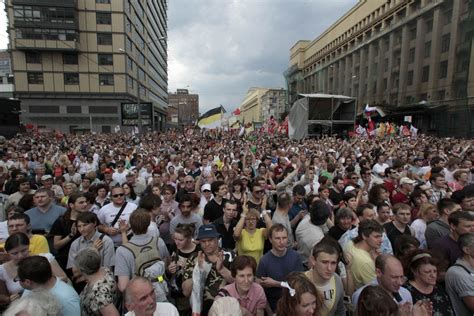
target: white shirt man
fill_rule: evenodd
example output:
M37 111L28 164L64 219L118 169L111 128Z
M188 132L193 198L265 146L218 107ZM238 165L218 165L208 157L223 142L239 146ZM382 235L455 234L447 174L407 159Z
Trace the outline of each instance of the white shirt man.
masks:
M119 228L119 224L122 220L128 223L131 213L137 208L137 205L133 203L127 203L121 214L119 218L116 222L113 227L111 225L117 215L125 202L124 190L120 187L114 187L111 192L111 196L112 202L104 206L99 210L98 214L98 218L102 225L99 226L99 231L104 233L110 236L116 246L120 246L122 242L121 234Z

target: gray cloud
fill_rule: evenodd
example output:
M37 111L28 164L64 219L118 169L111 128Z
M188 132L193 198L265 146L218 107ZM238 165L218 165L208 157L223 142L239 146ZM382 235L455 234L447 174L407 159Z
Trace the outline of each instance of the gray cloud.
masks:
M244 98L248 89L253 86L270 87L285 87L283 72L287 68L289 59L289 48L300 39L314 39L353 6L358 0L323 1L318 0L173 0L169 2L168 23L169 57L169 90L174 92L176 88L188 87L191 91L200 95L200 109L202 113L222 103L228 111L237 107Z

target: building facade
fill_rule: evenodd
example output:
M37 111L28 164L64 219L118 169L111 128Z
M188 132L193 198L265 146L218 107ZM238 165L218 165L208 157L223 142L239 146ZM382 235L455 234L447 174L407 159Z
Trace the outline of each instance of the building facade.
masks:
M367 104L395 108L418 105L442 108L444 112L437 118L435 114L417 123L427 129L439 130L438 134L465 136L474 135L474 119L471 113L474 105L474 53L473 48L474 20L473 14L474 0L360 0L356 5L317 38L311 41L303 40L297 42L290 50L290 66L284 73L287 83L289 104L293 104L299 93L324 93L339 94L356 97L360 109Z
M21 100L23 124L35 124L38 128L56 129L66 132L112 132L118 124L122 131L133 127L122 125L122 103L140 103L151 102L153 106L151 123L147 128L161 129L165 122L168 99L167 78L167 0L146 1L142 0L48 0L44 1L24 0L8 0L6 8L15 88L15 97Z
M13 77L11 69L11 62L10 55L7 50L0 50L0 98L13 98L14 92Z
M177 89L176 93L169 93L169 105L168 110L167 121L178 124L181 126L185 126L194 125L199 117L199 94L190 94L188 89Z
M240 119L241 123L245 124L250 123L263 123L262 106L262 99L265 93L270 89L266 88L253 87L249 89L245 98L239 107L241 112L240 113Z
M263 95L261 100L262 104L262 118L263 122L266 122L273 116L275 120L279 121L283 119L282 116L288 109L287 106L287 95L285 89L281 88L282 89L270 89Z

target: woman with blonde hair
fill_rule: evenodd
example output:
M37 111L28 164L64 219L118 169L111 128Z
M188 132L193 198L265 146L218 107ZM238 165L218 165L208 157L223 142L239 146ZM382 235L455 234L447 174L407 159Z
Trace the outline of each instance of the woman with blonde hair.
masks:
M301 272L291 272L287 278L287 282L281 284L283 288L282 295L277 303L276 316L285 316L289 315L296 316L314 316L319 315L323 304L323 300L313 283Z
M421 248L427 248L427 244L425 236L426 227L428 222L430 222L439 218L439 214L437 208L434 204L428 203L423 203L420 207L418 214L418 218L410 225L415 232L415 237L419 240Z
M234 229L234 238L236 241L237 251L238 255L247 255L252 257L256 260L257 264L263 255L265 240L272 225L272 221L268 211L262 211L263 218L265 222L265 228L257 228L257 224L261 216L261 215L256 209L248 209L245 202L243 204L243 211L240 219Z

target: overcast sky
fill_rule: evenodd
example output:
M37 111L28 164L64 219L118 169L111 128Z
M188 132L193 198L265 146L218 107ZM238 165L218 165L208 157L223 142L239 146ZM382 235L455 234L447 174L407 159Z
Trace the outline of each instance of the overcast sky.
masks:
M190 92L200 94L200 113L222 104L228 112L234 110L245 97L248 89L255 86L262 87L285 88L283 73L288 66L289 56L289 49L298 39L314 39L352 7L358 0L338 0L334 1L322 0L169 0L168 23L169 91L175 92L177 88L188 88ZM0 48L7 48L6 20L2 2L0 2Z

